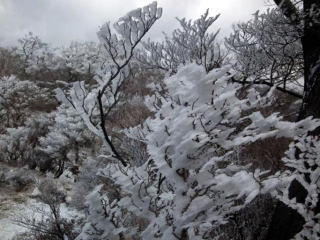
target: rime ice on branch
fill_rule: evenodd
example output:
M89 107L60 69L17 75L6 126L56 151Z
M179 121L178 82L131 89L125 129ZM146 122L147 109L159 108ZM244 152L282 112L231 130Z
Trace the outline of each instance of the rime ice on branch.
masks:
M126 167L127 163L119 154L112 142L105 125L107 117L111 110L117 103L119 99L120 89L124 82L129 79L131 71L130 66L130 61L133 56L134 50L141 40L150 29L155 22L161 17L162 9L157 7L157 3L153 2L152 4L132 11L125 16L120 18L113 26L116 32L113 34L109 23L104 24L98 33L98 36L109 61L105 64L104 75L100 75L94 79L99 83L92 89L88 90L83 82L77 82L73 84L73 88L70 91L70 96L68 99L65 94L61 94L61 90L57 92L58 97L66 103L71 104L81 115L84 121L91 131L104 138L112 156L121 162ZM94 123L91 118L95 108L99 113L99 119L98 123Z

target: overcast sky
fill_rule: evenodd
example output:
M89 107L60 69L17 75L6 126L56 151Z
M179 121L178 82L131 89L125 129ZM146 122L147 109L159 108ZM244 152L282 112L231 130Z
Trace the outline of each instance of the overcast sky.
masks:
M131 10L145 5L151 2L150 0L0 0L0 45L11 45L15 44L17 39L23 36L30 31L39 36L43 41L58 45L67 44L73 40L81 41L88 40L97 40L96 33L101 25L107 21L114 21ZM170 33L177 25L175 17L197 18L209 7L211 15L215 15L221 12L221 16L214 26L217 28L221 28L222 34L227 34L230 30L231 24L243 20L249 19L256 10L265 7L265 0L159 0L158 5L163 8L163 15L153 28L149 35L151 38L160 38L163 31Z

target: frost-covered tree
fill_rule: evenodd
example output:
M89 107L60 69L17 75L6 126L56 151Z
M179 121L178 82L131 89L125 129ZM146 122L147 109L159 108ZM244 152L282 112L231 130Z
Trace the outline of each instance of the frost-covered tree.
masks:
M66 87L71 83L78 81L85 81L89 83L94 83L93 77L103 76L106 72L104 70L108 61L101 45L94 42L73 42L68 46L56 47L54 48L49 44L42 42L40 38L31 33L18 41L19 43L18 47L11 49L11 54L21 62L20 71L16 71L18 76L23 79L27 78L36 83L40 86L52 89L59 87Z
M297 82L303 75L303 54L301 42L301 31L292 25L288 19L286 19L278 9L269 9L261 14L258 10L254 15L254 18L248 21L234 25L233 32L226 40L227 47L233 52L234 60L234 68L236 71L240 82L255 84L266 84L271 86L276 85L281 90L292 93L288 90L292 90L293 94L302 96L303 86L303 82Z
M217 19L218 19L219 15L209 17L209 10L207 10L200 18L193 21L183 18L181 19L177 18L180 25L180 28L174 30L171 36L165 35L165 40L162 42L154 42L149 39L148 41L143 43L144 49L138 52L137 57L138 61L150 68L154 68L172 72L176 72L179 65L182 64L186 64L192 62L203 66L206 70L208 72L214 68L220 67L224 62L226 57L226 53L217 42L216 40L219 30L214 32L210 32L210 28Z
M319 75L320 77L320 66L319 62L320 48L318 43L320 40L320 12L319 14L320 4L318 0L304 0L300 1L290 0L274 0L274 2L279 8L284 15L296 29L301 29L301 39L303 51L304 69L304 76L305 84L304 89L303 104L301 109L300 118L308 116L320 117L319 104L319 96L318 94L320 86Z
M36 52L41 50L42 49L47 47L47 44L41 41L41 40L38 36L34 36L32 32L29 32L26 36L20 39L19 40L20 47L17 49L17 53L21 56L25 64L28 65L28 62L33 60L33 58L37 58L36 53Z
M57 60L55 50L57 50L53 48L48 44L44 42L37 36L30 32L29 34L18 40L19 44L16 48L14 48L13 54L18 57L23 64L19 67L21 70L18 76L25 79L26 78L42 84L47 87L55 79L50 79L52 74L50 66L55 65ZM46 78L46 80L43 79Z
M32 153L32 149L28 143L27 143L29 131L31 129L23 127L19 127L17 128L8 128L5 133L5 134L0 135L0 139L1 159L2 161L9 164L10 165L24 165L29 162L30 162Z
M153 3L142 8L137 9L130 12L125 16L119 19L113 26L117 33L112 33L110 22L103 25L98 33L99 38L103 47L109 63L105 65L103 70L105 74L95 79L98 83L92 88L88 90L83 82L78 82L74 84L69 94L70 98L59 91L57 96L66 103L71 104L82 117L84 121L91 131L104 139L110 151L111 155L125 166L128 164L120 155L111 140L106 127L106 120L111 110L117 103L119 99L120 89L123 84L130 76L130 61L133 56L134 50L141 40L150 29L155 22L161 17L162 9L157 7L157 2ZM91 117L95 108L99 113L99 119L97 123L93 122Z
M72 42L69 46L58 49L55 52L55 63L48 64L48 66L52 71L57 70L61 70L63 78L59 79L62 83L66 84L75 82L80 81L84 81L93 84L94 82L94 78L102 78L106 74L105 70L106 64L109 64L108 58L105 53L101 45L94 42L86 42L82 43L78 42Z

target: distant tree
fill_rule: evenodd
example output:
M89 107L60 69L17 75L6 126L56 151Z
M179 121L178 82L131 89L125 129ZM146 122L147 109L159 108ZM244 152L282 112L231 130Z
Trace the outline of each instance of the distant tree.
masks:
M19 67L23 72L20 73L19 77L25 79L32 79L38 81L45 81L40 77L51 75L50 71L47 66L54 61L54 50L48 44L44 42L37 36L31 32L18 40L19 44L14 50L14 54L21 59L22 65Z
M68 84L79 81L84 81L87 83L95 84L94 78L99 78L105 74L105 65L108 64L108 58L107 58L102 45L94 42L86 42L82 43L76 42L72 42L69 46L58 49L55 50L55 61L47 64L51 71L59 70L62 76L59 80L63 83Z
M226 46L233 53L234 59L234 68L237 73L235 79L244 84L263 84L271 86L276 85L279 90L295 96L302 97L303 85L303 81L297 82L303 75L303 54L301 42L301 31L292 25L290 21L284 17L278 9L269 9L262 14L258 11L254 14L254 18L250 21L234 25L233 32L226 40Z
M137 60L146 66L146 67L159 69L175 73L179 65L183 64L184 65L192 62L203 66L206 70L208 72L215 68L221 67L227 56L226 52L220 46L216 39L219 32L219 30L210 33L210 28L220 15L209 17L209 10L207 10L201 17L193 21L191 20L181 19L177 18L178 21L181 27L173 31L171 36L165 35L165 40L162 42L154 42L149 40L143 43L144 49L140 50L136 56Z

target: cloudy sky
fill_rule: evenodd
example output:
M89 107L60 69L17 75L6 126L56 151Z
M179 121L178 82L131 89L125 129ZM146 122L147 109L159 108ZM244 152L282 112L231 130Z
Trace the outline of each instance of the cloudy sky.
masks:
M86 40L97 40L96 33L99 27L107 21L114 21L127 12L131 10L145 5L151 2L150 0L0 0L0 45L11 45L15 44L16 40L31 31L45 41L56 45L67 44L73 40L81 41ZM227 34L230 30L231 24L242 20L249 19L256 10L264 7L266 0L159 0L157 4L163 8L163 16L156 24L148 36L155 38L160 38L163 31L168 32L178 26L174 17L198 18L208 7L210 10L210 14L215 15L221 12L221 16L215 24L215 28L221 28L222 34Z

